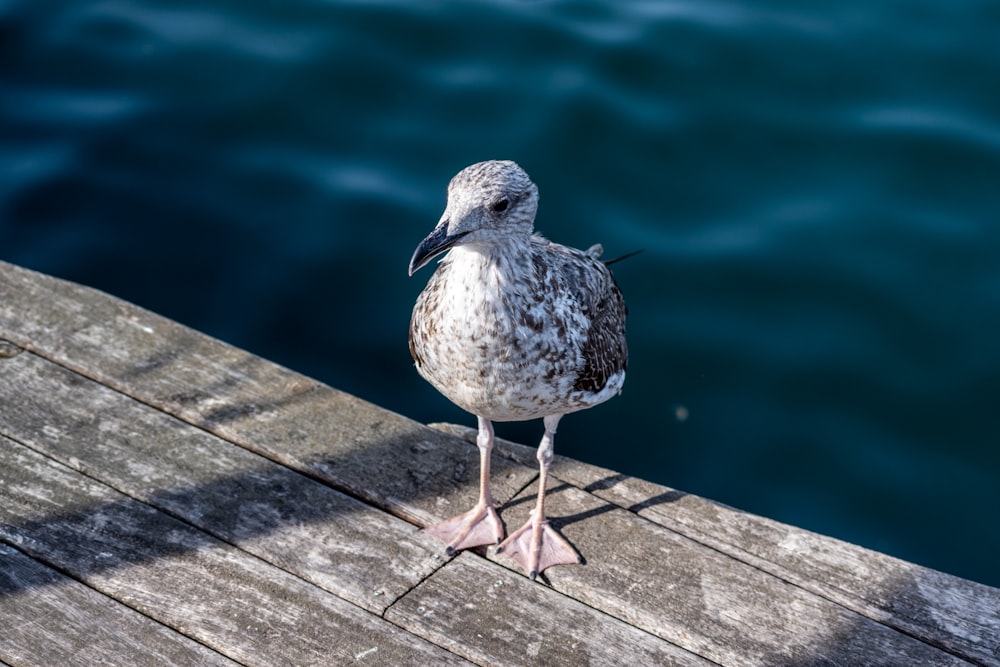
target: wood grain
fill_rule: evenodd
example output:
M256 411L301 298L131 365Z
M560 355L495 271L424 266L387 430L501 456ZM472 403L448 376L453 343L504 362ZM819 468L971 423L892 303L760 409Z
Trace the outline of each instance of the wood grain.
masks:
M190 649L244 664L458 664L465 658L481 664L697 664L709 661L722 665L963 664L1000 665L1000 590L970 582L624 475L556 456L548 506L554 523L584 553L586 565L553 567L534 585L502 556L440 558L439 545L414 529L472 506L477 492L478 457L468 428L444 426L435 431L102 293L0 262L0 559L17 563L17 576L0 577L0 622L18 623L15 652L0 641L0 664L33 664L22 650L67 618L65 641L69 647L88 633L84 615L93 605L96 622L123 623L137 630L117 639L96 634L94 650L123 665L133 640L142 651L162 646L165 661ZM535 449L500 441L492 475L508 530L522 523L534 502ZM65 590L65 610L53 609ZM146 641L145 624L158 628Z
M389 610L387 618L410 630L477 663L518 667L531 664L573 667L581 665L708 665L712 663L572 599L465 552L440 570Z
M707 555L681 567L685 572L692 573L717 559L716 551L781 581L837 604L809 603L815 608L798 621L829 627L836 623L858 624L869 647L860 646L854 660L865 651L897 651L889 645L876 646L876 639L904 641L903 635L914 636L930 646L938 646L982 664L996 664L1000 649L1000 590L924 568L862 548L720 505L711 501L557 455L551 469L555 480L550 486L576 494L579 488L708 548ZM603 535L589 537L598 543L588 548L578 545L591 562L615 551L611 546L615 539L609 529L594 528ZM536 449L497 439L497 453L526 464L534 458ZM803 604L773 590L765 595L770 604L803 610ZM476 430L457 425L435 424L442 431L474 441ZM836 621L821 615L842 607L856 613ZM652 575L658 569L641 556L636 558L638 567ZM585 499L566 504L566 512L579 515ZM554 585L570 571L561 568L550 570ZM866 619L901 632L887 634L882 630L874 631ZM639 609L644 605L628 599L608 603ZM591 511L595 518L609 513L611 508L594 505ZM517 525L522 513L505 513L504 519ZM727 589L735 602L740 589L738 585ZM611 582L604 585L614 591L622 585ZM796 632L804 639L810 636L801 628ZM565 531L568 537L576 530L569 525ZM851 642L840 642L840 650L848 648ZM668 618L653 610L652 618ZM783 644L795 646L794 636ZM625 541L627 531L617 530ZM589 581L582 584L591 588L596 585ZM713 565L716 574L724 571Z
M0 337L201 428L325 482L353 496L419 525L427 525L472 506L477 498L478 454L475 448L405 418L98 291L0 262ZM499 502L509 499L535 477L535 469L498 458L494 471L494 495Z
M0 431L63 463L208 532L378 614L440 565L440 545L410 524L271 461L178 420L29 352L0 363Z
M557 479L551 479L545 505L551 521L576 547L587 560L584 566L559 566L544 572L554 589L718 663L747 665L862 664L876 655L882 665L967 664L928 645L647 520ZM508 526L516 527L526 521L536 495L533 489L517 497L501 515ZM501 555L499 562L511 563Z
M97 665L133 664L154 667L186 667L196 665L237 667L237 663L58 572L6 545L0 545L0 661L11 666L57 665L71 667L90 667Z
M244 665L328 665L367 660L368 664L455 664L458 658L347 602L160 511L120 493L0 435L0 539L28 555L79 580L90 587Z

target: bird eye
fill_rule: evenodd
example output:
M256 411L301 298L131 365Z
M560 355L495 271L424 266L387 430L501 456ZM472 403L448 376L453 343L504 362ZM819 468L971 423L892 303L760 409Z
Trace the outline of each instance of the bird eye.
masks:
M503 198L494 203L492 206L492 210L496 213L500 213L504 211L508 208L509 204L509 199Z

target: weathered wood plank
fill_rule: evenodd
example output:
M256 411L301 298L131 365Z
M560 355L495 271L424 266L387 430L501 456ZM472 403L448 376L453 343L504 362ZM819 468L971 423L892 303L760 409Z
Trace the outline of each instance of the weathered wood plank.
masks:
M216 536L378 614L441 564L439 543L399 519L89 380L29 352L0 361L0 432L121 491L183 519Z
M909 563L874 551L721 505L706 499L557 455L552 468L553 476L718 551L914 637L981 664L1000 665L1000 590ZM497 439L497 453L526 464L535 459L535 448ZM476 430L461 425L437 424L433 427L473 442Z
M573 667L581 665L711 665L706 660L569 598L471 554L462 553L388 610L386 617L414 633L480 664L517 667L530 664Z
M867 579L894 568L830 550L828 539L607 471L557 457L555 476L593 493L567 487L552 496L567 499L561 514L580 517L563 528L591 560L584 568L552 568L552 585L658 634L654 627L687 640L676 642L704 655L726 657L734 664L822 663L842 659L893 664L919 659L929 664L953 664L951 657L916 641L899 645L901 635L830 604L829 600L982 664L996 664L996 589L976 585L956 589L951 577L930 571L930 578L877 579L874 594L866 588ZM0 262L0 336L122 392L189 422L423 525L473 504L478 463L474 446L461 446L414 423L103 294ZM179 468L151 480L106 464L116 456L92 459L71 454L66 462L93 475L107 467L138 494L176 514L202 487L161 484L165 478L185 476ZM293 495L266 506L285 508L272 519L253 519L244 533L230 525L228 539L245 546L273 536L264 552L279 552L286 518L305 518L311 526L316 517L300 508L314 497ZM505 500L534 478L534 448L513 448L514 454L502 447L494 471L498 499ZM239 472L227 490L239 496L244 486L254 490L244 497L282 496L284 484ZM126 459L135 433L110 429L111 451ZM509 525L519 524L535 491L530 488L503 515ZM0 344L0 367L21 356L17 347ZM54 435L38 422L41 434L20 433L34 446ZM649 555L662 552L679 557L669 568ZM779 634L759 642L754 633L767 631L778 624ZM795 631L801 637L789 647L782 645L784 634ZM211 502L204 505L209 519L225 527L227 521L211 514ZM0 424L7 409L6 398L0 396ZM50 452L61 450L73 438L63 438ZM223 502L221 515L240 504ZM182 497L176 508L167 505L174 495ZM62 408L56 399L49 404L57 415ZM586 526L588 538L574 533ZM73 396L71 384L61 398ZM888 660L878 651L894 651Z
M873 660L883 665L968 664L957 658L658 525L554 478L545 504L551 520L588 560L584 566L553 567L545 573L554 589L720 664L739 665L864 664ZM517 527L527 520L535 498L534 488L517 497L501 515L508 526ZM516 568L503 555L495 558Z
M153 508L128 497L0 435L0 538L36 559L65 572L89 586L245 665L295 664L456 664L460 659L374 615Z
M237 663L46 566L7 545L0 543L0 661L16 667L119 665L169 666L214 665L237 667Z
M681 532L701 542L882 623L971 660L1000 666L1000 590L913 564L851 544L730 508L693 495L681 494L673 502L660 503L649 499L677 493L662 487L642 489L641 480L634 480L615 493L613 483L604 491L625 501L629 496L637 500L640 516Z
M475 504L479 454L474 450L429 428L98 291L0 262L0 337L222 437L307 474L422 526ZM534 469L498 459L494 472L494 497L506 501L534 478Z

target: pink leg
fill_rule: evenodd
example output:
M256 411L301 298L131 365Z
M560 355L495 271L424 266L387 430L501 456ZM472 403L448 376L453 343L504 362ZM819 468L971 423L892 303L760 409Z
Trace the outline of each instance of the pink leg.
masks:
M537 456L540 465L539 486L536 505L528 522L508 537L497 549L497 553L504 553L515 560L529 573L529 577L533 580L548 567L559 564L575 564L581 562L580 556L568 541L552 528L545 517L544 502L548 472L554 453L554 437L561 414L544 418L545 433L539 447Z
M478 503L470 510L423 530L446 544L446 551L449 555L458 550L479 546L497 544L504 538L503 526L495 510L495 503L490 490L490 460L494 434L492 424L489 420L479 417L477 442L480 452L480 491Z

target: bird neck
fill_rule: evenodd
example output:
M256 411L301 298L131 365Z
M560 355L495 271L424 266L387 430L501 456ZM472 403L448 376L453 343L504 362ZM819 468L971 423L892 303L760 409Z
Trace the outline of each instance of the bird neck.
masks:
M486 243L464 244L453 248L448 259L453 273L461 275L471 281L483 281L479 284L508 285L522 281L531 274L531 258L530 237L509 237L499 241L493 241Z

